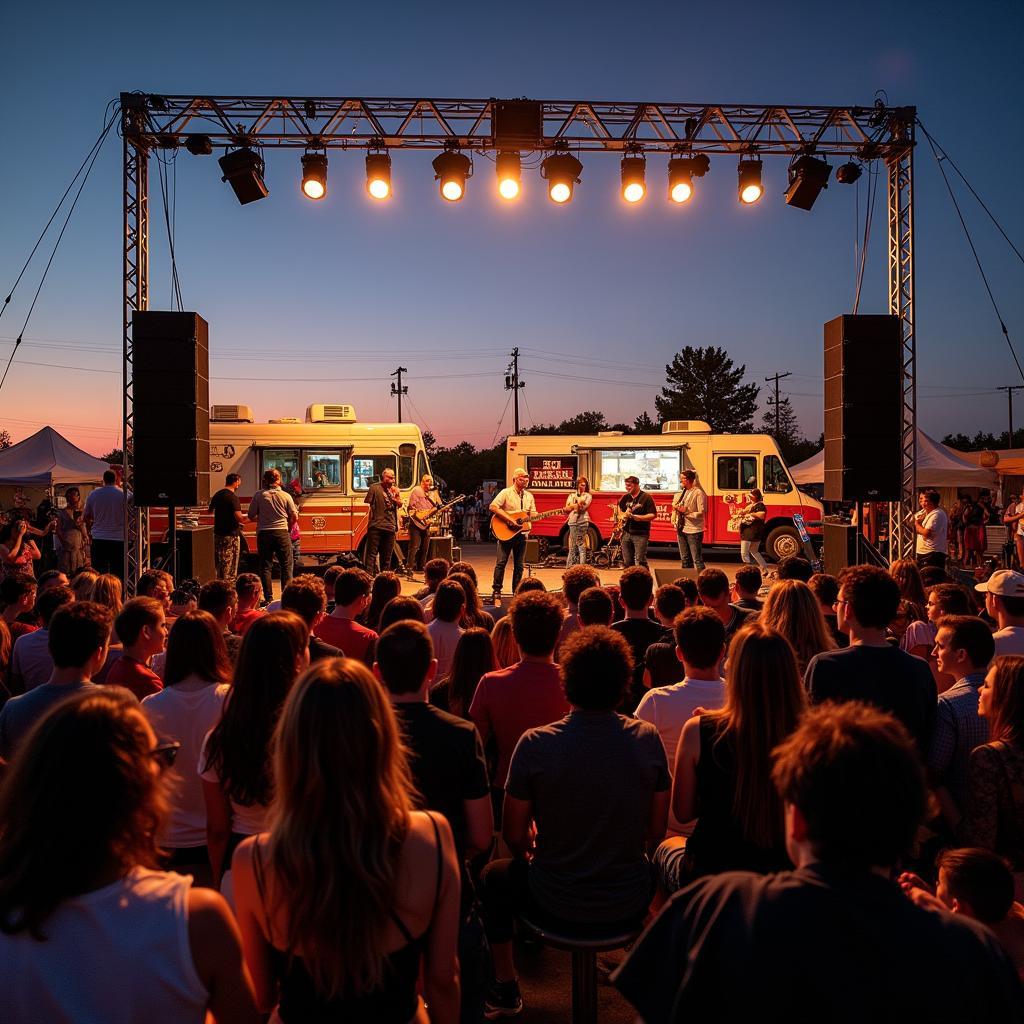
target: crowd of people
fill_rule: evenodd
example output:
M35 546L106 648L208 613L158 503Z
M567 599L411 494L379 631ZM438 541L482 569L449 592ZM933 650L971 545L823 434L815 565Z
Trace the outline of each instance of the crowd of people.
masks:
M8 573L0 583L0 1019L16 1021L260 1021L478 1022L522 1013L516 937L531 929L633 936L629 952L613 956L611 981L647 1024L685 1019L1024 1020L1024 574L1005 569L966 587L935 564L851 567L835 579L792 557L767 581L755 559L728 574L711 566L661 586L638 564L607 586L589 564L567 566L559 593L526 577L509 603L482 600L472 564L429 560L421 592L403 595L399 576L340 566L288 579L277 601L263 603L263 581L252 573L184 588L162 571L146 571L128 601L117 578L82 565L72 572Z

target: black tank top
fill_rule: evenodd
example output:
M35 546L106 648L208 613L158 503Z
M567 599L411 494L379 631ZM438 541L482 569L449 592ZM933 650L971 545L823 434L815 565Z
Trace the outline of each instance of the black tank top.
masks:
M415 939L400 918L389 909L390 917L406 940L406 944L384 957L383 979L379 987L367 993L329 998L317 990L314 980L301 957L291 957L284 951L270 945L271 964L279 984L278 1014L283 1024L406 1024L414 1018L418 1008L417 985L421 960L429 929ZM266 902L260 854L258 844L254 851L255 878L264 914L267 937L271 934ZM428 813L435 835L437 859L434 912L439 898L442 872L442 855L439 831L434 816Z

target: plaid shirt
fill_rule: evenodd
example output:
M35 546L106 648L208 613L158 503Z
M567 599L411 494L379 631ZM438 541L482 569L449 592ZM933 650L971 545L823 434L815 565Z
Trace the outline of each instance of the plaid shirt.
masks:
M928 766L935 784L947 786L961 811L965 806L968 790L967 776L970 755L974 748L989 741L989 722L978 714L979 690L985 678L985 672L976 672L959 679L951 688L938 696L936 715L928 759Z

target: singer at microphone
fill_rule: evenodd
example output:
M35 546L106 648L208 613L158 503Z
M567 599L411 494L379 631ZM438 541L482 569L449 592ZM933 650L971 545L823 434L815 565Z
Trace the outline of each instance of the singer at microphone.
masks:
M378 552L381 572L390 569L397 533L397 511L401 504L401 495L396 487L394 470L387 468L382 471L379 481L370 487L364 500L369 507L369 519L364 554L364 566L371 575L376 575Z

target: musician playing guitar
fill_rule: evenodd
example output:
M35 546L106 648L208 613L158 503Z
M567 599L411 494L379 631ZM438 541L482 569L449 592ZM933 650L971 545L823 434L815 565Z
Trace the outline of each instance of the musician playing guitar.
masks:
M490 513L518 531L519 525L510 513L525 512L529 514L536 514L536 504L532 494L526 489L529 482L529 475L525 469L517 468L514 472L512 486L505 488L496 495L489 507ZM498 550L493 579L493 593L496 601L500 596L503 586L505 570L509 557L513 557L513 573L512 588L514 593L518 587L524 571L527 527L507 541L497 540Z
M424 522L411 513L422 512L429 512L438 507L440 503L431 496L435 493L432 477L428 474L424 474L420 482L411 492L408 504L409 516L407 522L409 539L407 561L407 568L409 576L414 571L423 571L429 544L429 523Z
M635 476L629 476L624 479L626 493L618 503L618 507L625 521L621 538L621 546L624 569L637 564L647 567L647 552L652 522L656 516L656 507L653 499L648 493L641 490L639 479Z
M364 501L370 507L368 528L364 554L364 566L371 575L375 575L378 550L380 557L380 572L390 569L397 531L397 512L402 503L400 493L396 487L394 470L386 468L381 472L380 481L369 488Z

